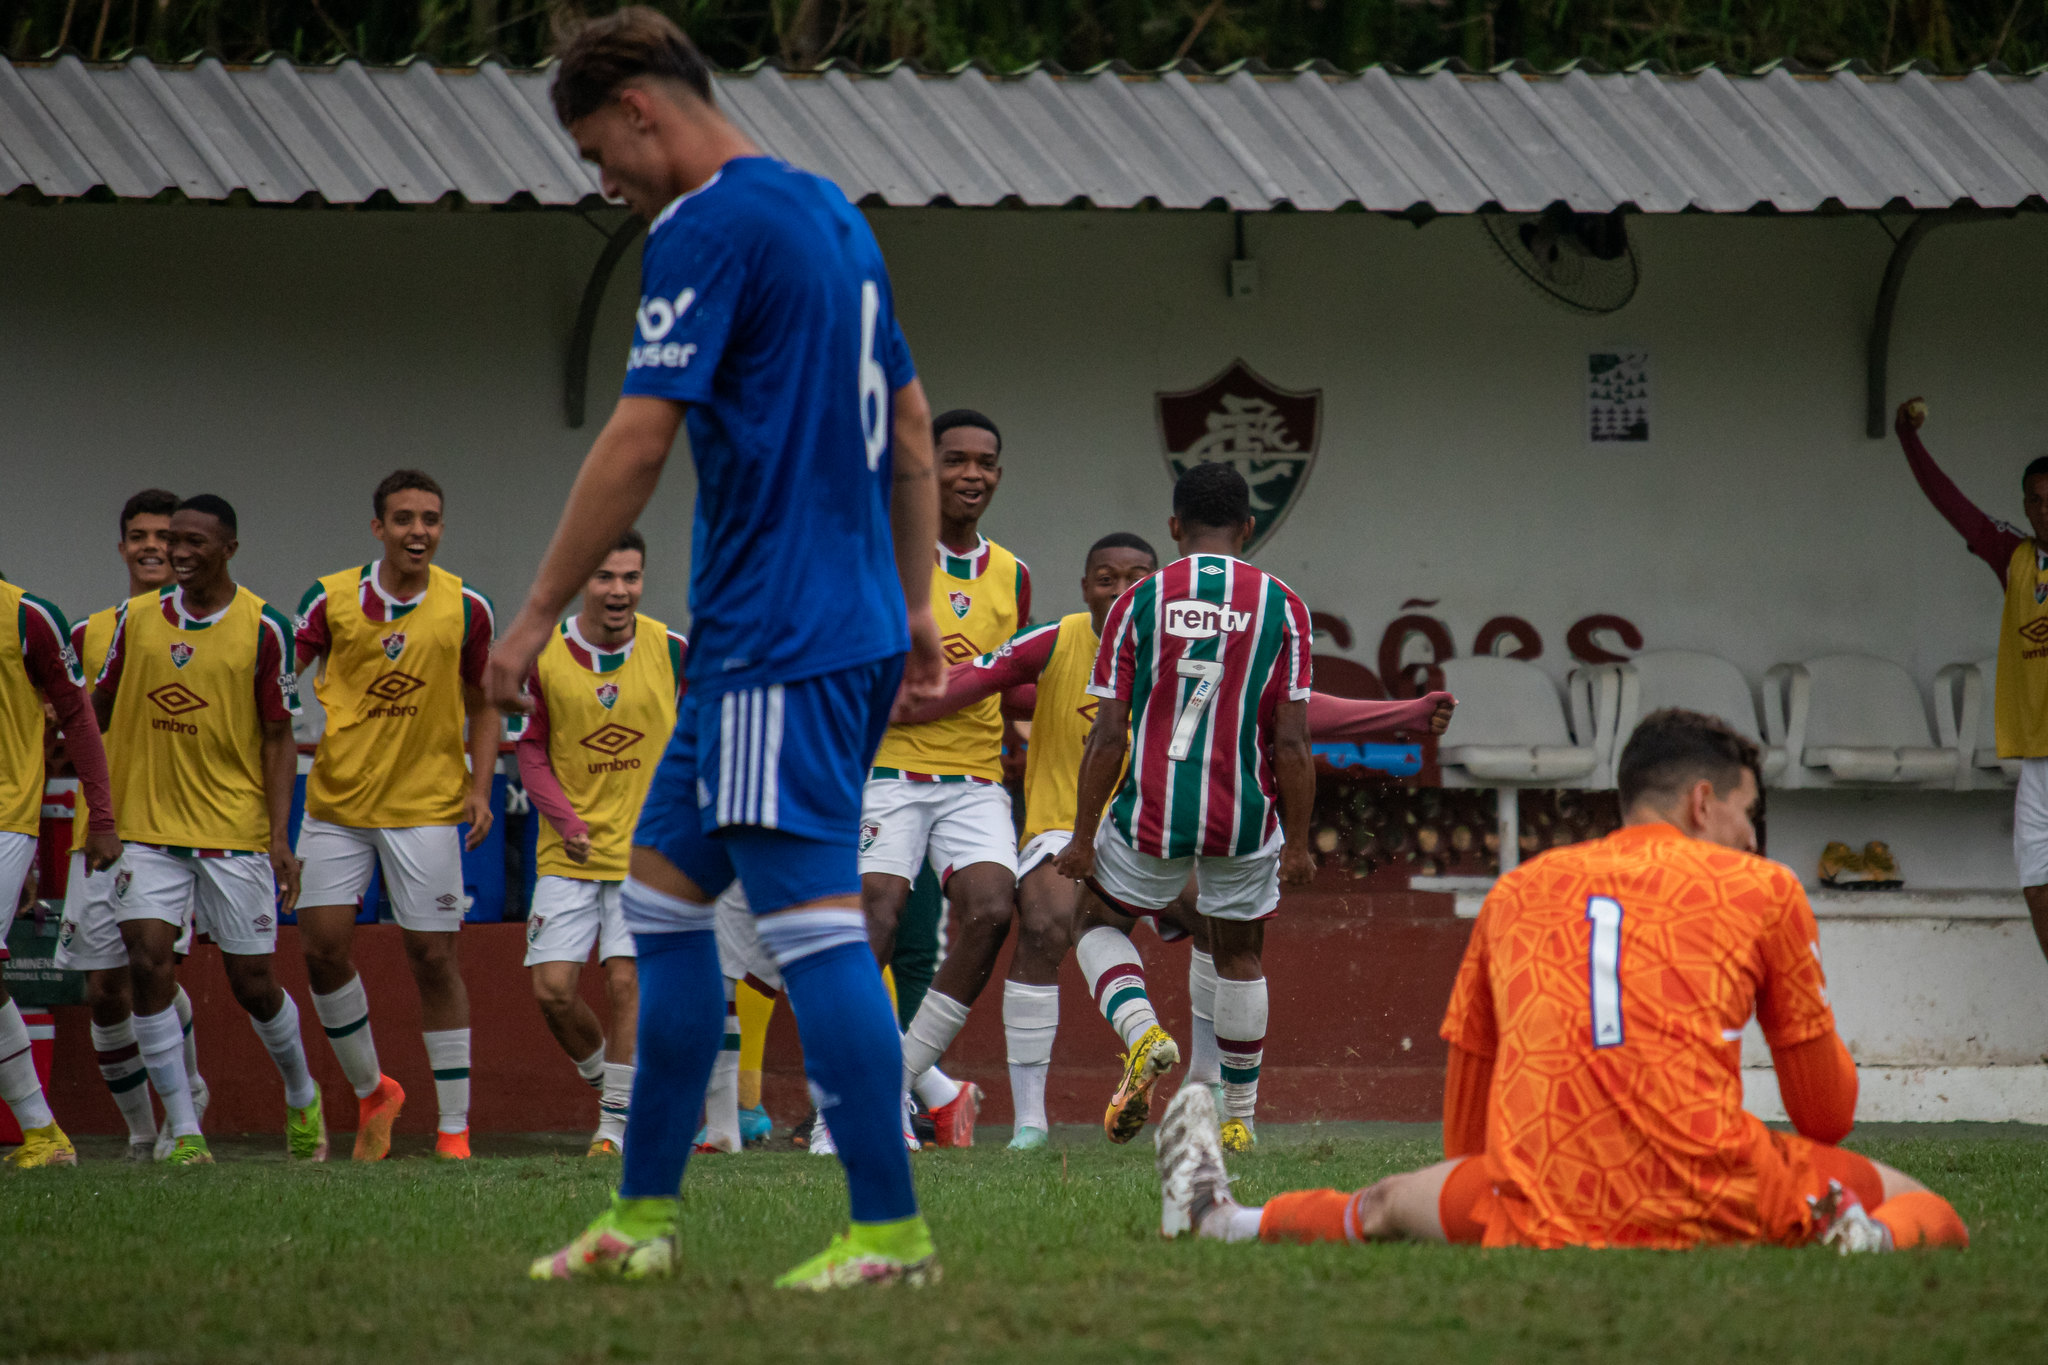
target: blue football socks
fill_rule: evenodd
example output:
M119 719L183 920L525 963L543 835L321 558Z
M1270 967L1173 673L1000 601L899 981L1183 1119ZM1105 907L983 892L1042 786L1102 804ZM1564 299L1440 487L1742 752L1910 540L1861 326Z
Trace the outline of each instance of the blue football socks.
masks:
M637 1060L625 1138L621 1198L676 1198L725 1030L725 996L714 932L704 931L636 935L640 1001Z

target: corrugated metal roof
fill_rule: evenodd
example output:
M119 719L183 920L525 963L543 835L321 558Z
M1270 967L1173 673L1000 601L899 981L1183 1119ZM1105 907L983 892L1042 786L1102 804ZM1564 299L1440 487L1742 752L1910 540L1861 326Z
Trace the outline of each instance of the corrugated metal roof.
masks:
M1997 75L1726 73L1391 72L1057 73L788 72L765 66L717 78L724 107L768 152L832 177L856 202L896 206L1064 206L1469 212L1538 210L1559 200L1582 212L1629 206L1647 212L2048 206L2048 77ZM383 195L399 204L574 206L599 203L598 185L552 117L546 68L327 65L159 66L143 59L93 67L70 55L49 63L0 63L0 196L223 199L242 193L258 203L355 205Z

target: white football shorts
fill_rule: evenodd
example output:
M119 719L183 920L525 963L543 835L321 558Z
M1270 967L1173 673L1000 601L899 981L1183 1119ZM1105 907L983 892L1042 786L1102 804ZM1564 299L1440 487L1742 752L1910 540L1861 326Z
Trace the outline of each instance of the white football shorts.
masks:
M544 875L537 879L526 930L527 950L523 964L529 968L543 962L586 962L595 946L599 961L636 957L634 941L625 923L621 900L622 882Z
M211 857L172 854L130 842L120 868L114 872L114 908L116 921L155 920L184 928L188 917L227 954L260 957L274 953L277 933L276 885L268 857L258 854Z
M978 863L993 863L1017 874L1016 834L1009 794L1002 786L977 781L921 782L898 778L870 778L863 787L858 867L861 874L884 873L915 882L920 864L927 860L943 886L954 872Z
M783 989L783 982L774 959L759 939L755 918L739 882L735 880L715 901L715 929L722 974L729 979L753 982L767 994L779 994Z
M120 876L129 869L125 854L113 867L88 877L84 853L75 851L70 856L66 894L55 962L59 968L76 971L93 971L126 968L128 956L115 914L115 889ZM189 907L174 952L189 955L195 938L194 917Z
M2048 885L2048 758L2026 758L2021 761L2021 771L2015 794L2013 848L2021 887Z
M365 894L373 869L381 865L384 889L401 927L418 932L453 932L460 928L467 905L464 887L460 826L448 825L396 828L359 828L336 825L307 815L302 824L296 853L304 862L299 906L314 907L354 904Z
M1032 837L1024 846L1018 856L1017 877L1020 882L1029 874L1041 865L1056 859L1072 842L1072 830L1056 829L1044 831Z
M1278 832L1259 853L1224 857L1192 856L1162 859L1132 849L1109 818L1103 820L1097 831L1095 885L1117 910L1140 917L1169 905L1184 888L1191 872L1197 881L1197 912L1209 918L1244 921L1263 919L1274 913L1280 900L1279 865L1282 840Z
M0 896L4 896L4 901L0 901L0 961L6 957L6 940L18 907L22 888L33 864L38 842L36 836L10 831L0 833Z

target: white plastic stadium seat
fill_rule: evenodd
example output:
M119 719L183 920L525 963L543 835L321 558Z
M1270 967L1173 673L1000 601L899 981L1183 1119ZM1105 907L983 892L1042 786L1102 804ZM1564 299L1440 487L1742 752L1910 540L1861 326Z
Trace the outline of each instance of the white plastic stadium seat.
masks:
M1451 659L1441 664L1445 687L1458 699L1458 707L1438 746L1439 760L1446 786L1524 786L1581 787L1594 777L1599 755L1593 744L1574 744L1554 682L1547 674L1527 662L1490 656Z
M1899 664L1873 657L1841 654L1775 667L1764 678L1764 708L1769 739L1789 753L1782 786L1813 787L1849 784L1954 785L1961 757L1957 749L1939 747L1930 731L1923 701L1912 679Z
M1625 664L1612 666L1619 679L1618 718L1608 780L1613 780L1621 751L1643 717L1661 709L1679 707L1717 717L1762 747L1763 779L1768 784L1777 785L1788 763L1785 748L1766 743L1758 724L1754 701L1747 681L1733 663L1712 654L1686 650L1660 650L1638 654Z
M1573 670L1567 675L1566 686L1572 732L1581 744L1588 744L1596 750L1596 766L1585 786L1607 788L1613 786L1617 748L1617 722L1620 706L1620 673L1614 665L1587 665Z
M2020 760L1998 758L1995 731L1995 698L1996 658L1970 663L1951 664L1938 672L1934 684L1936 731L1942 745L1958 750L1960 757L1955 785L1958 790L1999 787L2016 783L2020 773Z

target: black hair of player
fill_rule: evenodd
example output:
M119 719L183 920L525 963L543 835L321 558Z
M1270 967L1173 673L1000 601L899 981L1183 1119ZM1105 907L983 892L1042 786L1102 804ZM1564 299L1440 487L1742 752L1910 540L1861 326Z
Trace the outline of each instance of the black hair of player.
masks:
M1203 462L1185 471L1176 482L1172 505L1173 515L1184 523L1218 529L1240 526L1251 518L1249 485L1233 465L1219 462Z
M2043 475L2048 475L2048 455L2044 455L2031 460L2023 472L2021 486L2023 494L2029 493L2034 479Z
M179 500L176 494L159 488L150 488L136 493L125 502L121 511L119 524L120 534L124 537L129 524L137 515L157 515L168 516L178 508Z
M215 494L203 493L181 500L176 507L176 512L189 510L212 516L218 520L230 538L238 536L238 520L234 507L225 499Z
M1675 798L1700 779L1709 780L1717 796L1724 796L1739 783L1741 771L1748 769L1763 790L1759 746L1718 717L1679 708L1665 708L1643 718L1624 747L1617 770L1620 805L1624 813L1649 795Z
M985 430L995 438L997 455L1001 454L1003 441L1001 434L995 423L985 415L975 410L957 407L942 413L933 419L933 440L935 445L944 434L953 429L965 427Z
M1084 564L1091 561L1096 553L1109 549L1122 548L1135 550L1147 556L1156 567L1159 562L1157 552L1151 544L1135 533L1117 532L1103 536L1089 548Z
M567 34L557 46L557 74L550 94L559 121L566 127L606 106L629 81L644 77L678 82L697 98L708 104L713 103L712 70L707 61L676 22L650 7L634 5L586 21Z
M445 496L441 487L431 476L417 469L399 469L386 476L373 491L373 508L376 519L383 520L388 497L402 491L416 490L430 493L440 500L445 508Z
M626 529L610 549L612 553L627 551L638 552L642 557L644 565L646 554L646 544L643 534L635 527Z

